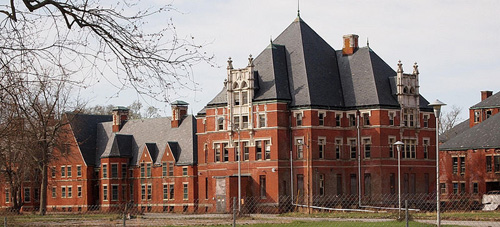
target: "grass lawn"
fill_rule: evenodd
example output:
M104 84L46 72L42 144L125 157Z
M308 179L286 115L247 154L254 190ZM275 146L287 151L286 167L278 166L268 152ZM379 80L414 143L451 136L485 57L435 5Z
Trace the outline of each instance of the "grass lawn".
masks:
M295 227L313 227L334 226L353 227L357 227L365 225L372 227L395 227L406 226L406 222L389 221L391 222L351 222L337 221L333 222L325 221L294 221L290 223L276 224L277 223L268 224L249 224L243 226L260 227L276 227L274 226L283 227L288 227L286 226ZM430 227L436 225L426 224L420 223L411 221L413 222L409 222L409 225L413 227ZM229 227L232 225L215 225L221 227Z
M398 214L395 212L367 213L355 212L324 212L309 214L296 212L294 213L286 213L279 215L282 217L303 217L326 218L363 218L386 219L397 219ZM496 211L490 211L486 212L480 211L474 212L449 212L441 213L441 219L443 220L484 221L500 221L500 212ZM434 212L423 213L423 212L418 213L414 212L409 214L412 216L410 217L416 220L421 219L436 219L436 213ZM402 216L404 217L404 212L402 212Z

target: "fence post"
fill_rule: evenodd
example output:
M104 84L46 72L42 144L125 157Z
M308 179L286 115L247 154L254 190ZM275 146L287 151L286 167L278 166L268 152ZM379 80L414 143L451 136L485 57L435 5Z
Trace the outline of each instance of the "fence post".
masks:
M4 217L4 227L7 227L7 217Z
M409 215L408 204L408 200L405 200L405 208L406 218L405 216L406 222L406 227L409 227Z
M237 200L236 199L238 198L234 197L233 198L233 205L232 203L233 207L233 222L232 226L235 227L236 225L236 214L237 208L236 206L237 202L236 204Z

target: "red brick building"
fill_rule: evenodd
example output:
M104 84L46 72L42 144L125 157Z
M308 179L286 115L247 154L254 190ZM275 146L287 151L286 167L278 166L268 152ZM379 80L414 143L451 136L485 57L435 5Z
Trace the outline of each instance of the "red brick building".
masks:
M411 74L403 73L402 63L398 63L396 72L369 47L358 47L358 35L345 35L342 50L335 50L298 16L277 38L254 59L250 55L246 67L234 69L232 60L228 59L227 74L222 91L197 114L199 206L221 211L227 210L230 199L238 196L238 157L241 156L241 195L265 204L278 207L284 205L283 196L294 198L301 204L311 204L314 197L360 193L365 198L379 194L393 194L397 192L397 151L393 144L400 139L406 144L402 147L402 193L426 193L435 191L435 139L435 119L427 101L419 94L419 72L416 63Z
M120 107L113 110L113 115L102 115L66 114L69 123L65 126L68 130L63 130L60 136L64 143L63 148L56 148L54 152L55 157L48 172L49 180L47 194L47 208L49 212L56 211L83 211L91 209L111 210L116 209L124 209L125 205L144 211L163 212L179 212L186 211L193 212L196 208L197 191L196 144L196 122L193 116L187 115L187 103L180 101L172 102L173 117L165 118L128 120L128 109ZM23 196L24 208L37 208L39 191L38 187L26 186L21 190L26 192ZM9 207L11 194L8 190L2 189L2 207Z
M450 131L447 135L446 142L440 146L440 191L445 201L450 197L454 197L459 194L473 194L479 202L483 194L500 189L500 114L496 114L500 111L500 92L492 95L493 91L481 91L481 101L469 109L470 116L467 120L461 123Z

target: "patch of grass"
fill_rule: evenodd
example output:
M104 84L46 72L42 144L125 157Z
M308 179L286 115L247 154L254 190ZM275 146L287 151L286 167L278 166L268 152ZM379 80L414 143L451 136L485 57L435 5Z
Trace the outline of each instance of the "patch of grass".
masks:
M25 214L21 215L15 215L7 216L7 223L16 223L21 224L21 223L44 222L54 222L61 223L66 221L77 220L115 220L118 216L115 214L47 214L43 216L34 214Z
M387 212L374 213L362 212L321 212L309 214L298 212L290 212L292 213L287 213L281 214L278 216L285 217L302 217L325 218L355 218L353 219L360 218L365 218L386 219L397 219L398 215L397 213ZM401 214L404 216L404 213Z

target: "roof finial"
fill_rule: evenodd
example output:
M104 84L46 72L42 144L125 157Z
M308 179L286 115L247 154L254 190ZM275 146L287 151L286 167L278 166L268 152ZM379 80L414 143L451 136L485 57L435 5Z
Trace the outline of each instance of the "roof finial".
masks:
M301 18L300 17L300 0L298 0L298 4L297 17Z
M369 49L369 38L367 36L367 46Z
M397 65L398 65L397 73L403 73L403 70L401 60L399 60Z
M253 58L251 54L250 53L248 60L249 60L248 65L250 67L254 66L253 63Z
M418 65L417 62L415 62L413 68L414 68L413 73L413 75L419 75Z
M228 63L227 69L230 70L228 69L233 69L232 60L230 56L227 62L228 62Z

